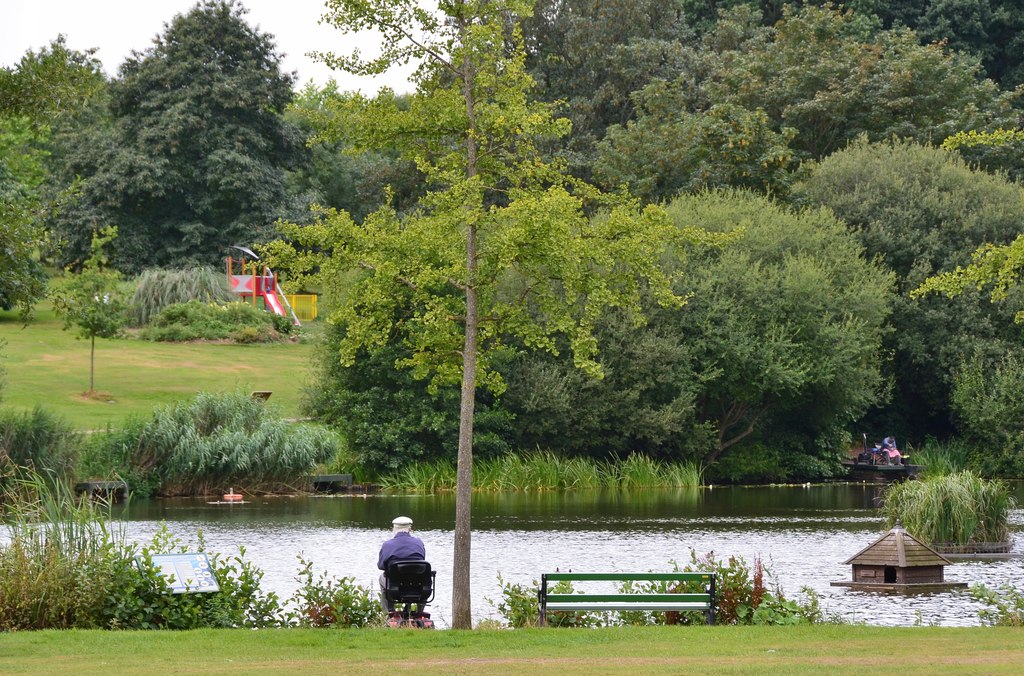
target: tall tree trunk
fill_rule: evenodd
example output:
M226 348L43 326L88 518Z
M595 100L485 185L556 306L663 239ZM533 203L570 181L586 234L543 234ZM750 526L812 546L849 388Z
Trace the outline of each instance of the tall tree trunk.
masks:
M455 525L453 558L452 629L472 629L470 572L471 568L471 513L473 446L473 420L475 407L478 313L476 283L476 267L477 205L471 202L466 205L466 254L467 272L465 293L466 307L458 446ZM477 175L477 151L475 135L474 71L469 54L464 54L462 65L462 84L468 120L468 133L466 139L467 162L466 169L467 178L472 179Z
M90 364L90 378L89 391L90 393L94 391L94 372L95 350L95 336L91 336Z

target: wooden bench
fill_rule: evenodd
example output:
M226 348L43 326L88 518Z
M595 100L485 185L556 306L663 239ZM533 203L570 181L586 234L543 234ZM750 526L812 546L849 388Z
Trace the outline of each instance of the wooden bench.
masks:
M538 592L539 600L539 626L546 626L548 612L557 611L699 611L704 613L708 624L715 624L715 574L706 572L642 573L613 572L600 573L553 572L543 574ZM660 581L681 583L690 582L701 583L705 591L701 593L576 593L570 594L548 593L548 583L559 581L581 582L588 581L641 582Z

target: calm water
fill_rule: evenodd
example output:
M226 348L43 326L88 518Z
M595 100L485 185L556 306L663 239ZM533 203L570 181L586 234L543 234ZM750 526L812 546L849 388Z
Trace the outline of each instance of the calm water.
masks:
M797 487L738 487L668 491L479 495L474 498L472 579L474 619L498 616L489 600L500 600L499 575L511 582L527 584L555 568L583 571L642 571L671 569L670 561L688 562L691 548L699 554L714 551L720 558L738 554L751 563L758 555L771 568L783 590L792 598L806 585L821 594L824 608L854 621L880 625L967 625L978 624L977 604L964 592L909 596L865 593L829 586L830 581L850 578L850 567L841 564L885 532L876 506L880 487L852 484ZM377 585L376 558L381 541L390 536L390 521L399 514L411 516L438 575L437 596L430 610L443 626L450 616L454 504L453 496L261 498L242 505L212 505L200 500L166 500L132 503L124 513L129 538L146 542L162 523L187 542L194 542L201 528L209 549L232 556L244 545L247 557L265 572L264 586L286 598L295 590L299 554L333 576L351 576L364 586ZM1012 513L1015 557L1007 560L961 562L946 568L946 579L995 586L1008 582L1020 587L1024 578L1024 510ZM1018 503L1024 505L1024 486L1016 487Z

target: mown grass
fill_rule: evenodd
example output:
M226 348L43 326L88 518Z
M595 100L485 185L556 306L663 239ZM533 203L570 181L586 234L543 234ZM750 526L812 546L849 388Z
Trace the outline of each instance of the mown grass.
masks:
M787 627L635 627L586 630L547 629L454 631L368 630L213 630L136 632L74 631L19 632L0 637L0 671L7 673L51 673L72 670L78 673L359 673L535 673L590 674L627 673L858 674L890 672L897 669L914 674L983 673L987 674L1022 673L1024 662L1020 631L1009 628L902 628L824 625Z
M30 411L38 404L62 416L78 429L96 430L120 423L133 414L148 415L155 407L193 397L200 391L272 390L273 401L289 417L298 417L301 389L307 380L313 347L310 342L248 345L200 343L168 344L129 339L98 340L96 347L96 389L109 396L83 398L89 382L89 343L76 339L73 331L61 331L62 323L45 304L38 308L35 321L24 327L14 312L0 312L0 338L7 342L0 350L0 361L6 372L1 404L16 410Z

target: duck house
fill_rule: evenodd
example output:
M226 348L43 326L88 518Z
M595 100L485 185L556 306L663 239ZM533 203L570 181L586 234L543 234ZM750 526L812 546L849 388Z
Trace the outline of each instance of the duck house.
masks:
M852 580L831 582L831 586L844 586L859 590L895 592L931 592L966 587L966 583L945 581L943 568L951 562L911 535L897 521L897 525L873 543L844 562L852 566Z

